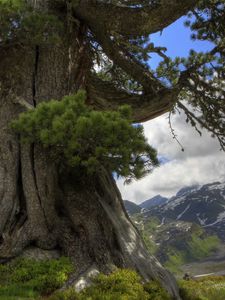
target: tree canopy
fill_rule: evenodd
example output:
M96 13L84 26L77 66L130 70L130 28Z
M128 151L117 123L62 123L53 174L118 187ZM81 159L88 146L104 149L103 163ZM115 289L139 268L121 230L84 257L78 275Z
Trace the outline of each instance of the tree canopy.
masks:
M109 110L116 109L122 104L129 104L133 110L132 118L134 122L146 121L169 111L181 110L185 112L188 121L201 133L201 126L207 129L218 139L223 150L225 146L225 107L224 103L225 89L224 77L225 69L225 43L224 39L225 31L224 21L225 13L225 0L179 0L169 1L163 0L147 1L129 1L109 0L101 1L85 0L81 1L73 0L56 0L48 1L48 9L43 8L40 1L13 0L9 1L0 0L1 13L0 50L15 45L29 46L43 44L62 43L64 31L69 29L71 41L73 37L73 30L79 27L83 37L81 49L86 48L83 52L88 69L84 81L83 88L87 90L87 102L97 110ZM187 16L186 26L190 27L193 33L191 38L210 42L212 46L211 50L198 53L192 50L187 58L179 57L173 59L167 56L165 48L154 45L151 40L151 34L162 30L183 15ZM151 57L152 53L156 54L161 57L161 61L156 69L151 68ZM96 65L100 65L100 72L96 69Z

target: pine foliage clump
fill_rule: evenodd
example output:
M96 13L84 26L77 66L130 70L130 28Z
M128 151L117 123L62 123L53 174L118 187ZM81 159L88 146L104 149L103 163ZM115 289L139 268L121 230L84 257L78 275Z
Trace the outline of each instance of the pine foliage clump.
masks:
M102 165L112 172L116 172L118 176L124 176L128 182L133 178L138 179L153 169L158 163L156 150L149 145L144 136L142 125L132 125L131 110L127 105L121 106L117 112L113 111L96 111L89 108L85 105L85 91L80 91L75 95L66 96L60 101L52 100L48 102L44 102L40 104L34 109L21 114L19 118L12 123L12 127L21 135L21 141L31 143L39 143L46 147L50 147L56 157L61 158L69 165L73 167L80 167L88 172L92 174Z
M0 12L1 10L0 21L1 26L0 29L0 47L5 47L15 45L31 46L35 45L48 44L53 44L61 42L61 36L63 31L63 27L61 21L54 14L38 11L34 11L32 7L27 4L27 1L21 0L0 0Z

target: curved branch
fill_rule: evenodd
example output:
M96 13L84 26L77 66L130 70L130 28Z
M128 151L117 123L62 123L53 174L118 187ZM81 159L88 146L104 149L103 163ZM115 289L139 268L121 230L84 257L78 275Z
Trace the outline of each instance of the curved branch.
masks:
M195 7L199 0L162 0L155 4L150 5L146 5L142 7L132 7L99 2L101 1L83 0L75 9L75 15L89 23L97 22L96 20L111 31L114 31L123 35L130 36L139 36L154 33L163 29L187 13L187 12ZM143 3L140 0L140 5Z
M163 87L162 83L157 79L155 78L153 74L132 55L125 49L117 44L110 37L100 25L94 23L89 25L91 29L94 34L97 41L102 47L105 53L112 61L126 72L130 76L136 81L140 83L143 87L146 93L151 92L157 93L157 91Z
M87 84L88 104L93 107L99 110L116 110L120 106L126 104L130 105L132 109L133 113L133 122L144 122L155 118L169 111L173 108L174 104L177 99L179 91L176 89L161 88L159 95L151 94L144 94L140 95L136 94L130 94L125 91L117 89L114 85L109 82L103 81L93 74L90 74L87 80Z

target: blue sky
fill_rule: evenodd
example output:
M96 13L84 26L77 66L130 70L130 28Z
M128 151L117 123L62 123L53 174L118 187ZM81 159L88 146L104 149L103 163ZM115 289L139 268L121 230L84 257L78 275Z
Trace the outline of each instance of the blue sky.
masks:
M190 49L194 49L196 51L207 51L211 49L213 45L209 42L204 41L195 41L191 40L190 35L191 37L191 32L190 28L184 26L184 22L188 17L182 17L177 21L163 30L161 34L160 32L151 35L151 41L157 46L167 47L167 52L166 52L168 56L174 58L177 56L183 57L187 57L189 53ZM154 69L160 60L160 58L156 55L152 55L152 60L149 61L150 66Z

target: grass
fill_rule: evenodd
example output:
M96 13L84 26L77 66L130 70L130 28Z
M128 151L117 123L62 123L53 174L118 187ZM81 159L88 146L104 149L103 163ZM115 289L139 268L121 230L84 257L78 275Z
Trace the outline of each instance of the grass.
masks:
M160 287L158 283L154 281L150 281L149 283L144 285L141 283L141 279L138 274L133 271L125 269L121 269L114 272L108 276L101 274L93 279L93 284L89 287L85 289L79 294L70 289L64 292L60 292L56 293L49 298L49 300L171 300L166 291Z
M210 276L197 280L188 280L190 281L181 280L179 283L181 296L183 300L224 300L225 298L225 277L223 276Z
M83 292L78 293L73 289L69 289L65 291L56 291L64 284L73 268L71 262L66 258L61 258L57 260L38 261L27 259L17 259L10 264L0 265L0 300L72 300L159 300L170 300L170 298L165 290L161 288L160 284L154 281L152 281L147 284L143 285L141 281L141 277L135 272L127 269L119 269L107 276L108 275L101 274L93 279L93 284L82 291Z
M34 299L41 295L46 295L50 294L63 285L63 283L67 280L70 273L73 269L72 265L68 258L63 257L56 260L37 261L29 259L15 259L12 263L4 265L0 265L0 300L9 299L13 300L24 299Z
M93 284L79 293L75 292L73 288L65 291L57 291L68 278L69 274L73 269L71 262L66 258L61 258L57 260L36 261L28 259L18 259L7 265L0 265L0 300L79 300L171 300L165 290L161 288L160 284L152 280L147 284L142 284L140 276L136 272L125 269L119 269L109 275L101 274L93 279ZM225 277L219 276L213 276L195 280L191 280L187 281L183 280L179 281L180 291L183 300L225 300Z

